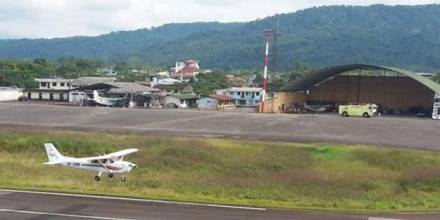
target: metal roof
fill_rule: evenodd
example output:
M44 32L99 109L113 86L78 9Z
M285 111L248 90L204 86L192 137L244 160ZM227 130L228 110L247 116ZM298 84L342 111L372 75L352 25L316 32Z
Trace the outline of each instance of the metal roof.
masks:
M235 100L231 97L226 95L216 94L212 94L207 96L205 97L207 97L215 99L221 101L231 101Z
M238 92L259 92L263 90L263 88L255 87L231 87L226 89L227 91Z
M339 65L311 71L300 78L287 84L278 91L285 92L303 92L307 91L323 82L328 79L342 73L350 71L359 69L374 70L383 70L396 72L402 74L415 80L437 93L440 93L440 84L437 83L430 79L410 71L396 68L380 66L361 64L352 64L348 65Z
M99 83L79 88L78 90L82 91L91 90L109 90L106 92L111 93L144 93L159 92L160 90L158 89L149 87L138 83L128 82L102 82L104 83Z
M116 77L81 77L71 81L71 85L74 86L86 86L101 83L110 82L114 82L116 81Z
M184 100L197 99L197 95L196 94L186 93L177 93L175 94L169 95L169 96L182 100Z

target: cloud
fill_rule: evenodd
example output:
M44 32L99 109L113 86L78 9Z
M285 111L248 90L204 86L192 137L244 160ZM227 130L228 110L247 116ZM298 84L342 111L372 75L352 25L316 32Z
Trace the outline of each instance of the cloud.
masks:
M161 25L168 23L203 21L218 21L222 22L249 21L279 13L293 12L300 9L316 6L329 5L363 5L383 3L392 5L399 4L426 4L439 3L440 0L384 0L380 1L376 0L299 0L295 1L291 0L221 0L164 0L160 1L154 0L33 0L0 0L0 38L38 38L42 37L49 38L82 35L96 35L119 30L130 30Z

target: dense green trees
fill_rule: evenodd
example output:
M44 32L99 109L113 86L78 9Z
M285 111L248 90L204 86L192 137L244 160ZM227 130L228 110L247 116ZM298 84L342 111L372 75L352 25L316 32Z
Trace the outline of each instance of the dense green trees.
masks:
M120 62L116 64L112 64L106 65L100 61L70 57L65 58L60 58L55 62L51 62L41 58L37 58L32 61L14 60L0 60L0 86L14 86L24 88L36 87L37 85L34 81L35 78L55 77L68 78L72 79L85 76L102 76L103 73L99 72L100 69L107 68L113 68L113 70L118 72L119 81L145 81L145 74L141 73L135 73L130 70L138 68L152 72L160 71L160 68L151 66L141 63L132 63Z
M61 58L55 63L50 62L45 59L37 58L32 61L10 60L0 60L0 86L14 86L24 88L29 88L37 86L33 79L38 78L51 77L74 78L84 76L94 76L98 67L102 66L103 63L91 60L77 59L72 57L70 58Z
M275 45L272 49L271 65L278 71L288 71L293 69L294 61L300 61L314 67L348 63L365 63L406 68L417 71L435 71L440 69L440 46L439 42L440 28L440 5L412 6L394 6L375 5L367 7L355 7L337 6L313 8L294 13L278 15L247 23L212 23L170 24L155 28L134 31L116 32L96 37L78 37L61 39L15 40L0 40L0 58L31 58L42 57L53 60L71 56L104 60L111 62L146 63L159 66L172 66L176 61L191 58L199 59L203 68L238 69L261 70L264 51L263 30L267 28L279 29Z
M438 83L440 83L440 72L436 73L436 74L433 79L435 81Z
M46 77L50 75L54 71L55 67L44 59L36 59L32 62L24 61L20 61L4 60L0 61L0 86L15 86L24 88L29 87L35 86L34 78Z
M225 77L225 73L221 72L212 72L214 73L204 74L200 74L195 78L191 79L190 83L193 87L195 93L201 95L207 95L211 94L213 90L222 89L226 88L229 86L226 81Z

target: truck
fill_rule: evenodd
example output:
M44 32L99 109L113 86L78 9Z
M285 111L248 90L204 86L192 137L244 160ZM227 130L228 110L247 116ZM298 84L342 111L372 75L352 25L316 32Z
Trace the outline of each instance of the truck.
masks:
M339 106L339 110L338 112L341 116L346 117L354 116L368 118L372 116L375 116L378 112L378 106L375 104L358 104L354 105L350 104L351 105L341 105Z

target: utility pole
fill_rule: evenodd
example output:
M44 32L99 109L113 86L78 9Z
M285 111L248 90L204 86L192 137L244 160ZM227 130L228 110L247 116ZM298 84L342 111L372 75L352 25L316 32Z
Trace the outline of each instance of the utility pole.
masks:
M263 90L261 106L260 112L263 113L264 113L264 107L267 96L268 90L268 75L269 61L269 57L270 43L272 40L273 33L272 29L266 29L265 31L264 29L265 39L265 60L263 86Z

